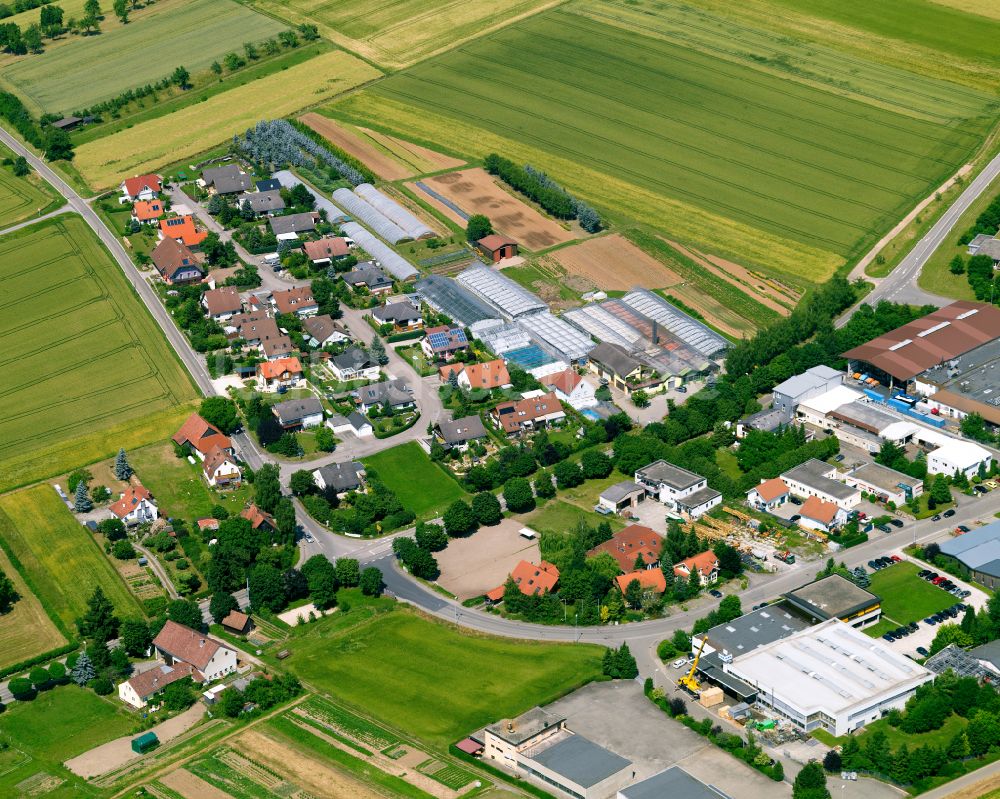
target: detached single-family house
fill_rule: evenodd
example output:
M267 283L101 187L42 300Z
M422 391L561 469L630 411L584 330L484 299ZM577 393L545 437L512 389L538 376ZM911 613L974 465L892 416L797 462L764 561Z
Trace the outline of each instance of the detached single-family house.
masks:
M322 490L330 489L335 490L338 495L344 494L351 491L360 491L364 484L364 466L359 462L347 461L347 462L328 464L313 472L313 476L317 486Z
M251 176L243 171L238 164L226 164L222 166L204 169L198 183L212 194L236 194L248 191L253 184Z
M518 254L518 243L514 240L496 233L487 236L481 239L476 242L476 249L492 263L496 263L505 258L513 257Z
M255 184L257 192L281 191L282 186L280 180L273 178L257 180Z
M359 438L366 437L373 435L374 429L372 425L361 413L354 411L345 417L339 414L334 415L326 421L326 426L330 428L334 434L338 435L351 433Z
M241 511L240 517L249 521L253 530L262 530L272 534L277 532L277 526L273 516L260 509L255 503L251 503Z
M662 595L666 589L666 581L662 571L658 568L634 571L615 577L616 585L624 596L632 581L638 581L643 594L649 594Z
M693 570L698 570L699 579L701 586L717 582L719 574L719 561L713 552L709 550L683 560L674 565L674 575L690 580L690 575Z
M290 338L283 334L275 338L270 338L261 342L260 349L265 358L270 361L289 358L295 350Z
M208 235L207 231L197 229L193 217L189 215L160 219L159 224L161 238L169 237L178 241L188 247L195 247L201 244Z
M445 449L457 448L460 452L466 450L470 442L487 438L488 434L479 415L474 415L452 420L439 422L437 429L438 437Z
M218 448L229 452L233 451L231 439L196 413L192 413L172 439L178 446L189 448L200 460L204 460L211 451Z
M195 682L200 683L205 681L204 675L191 664L179 662L173 665L160 664L150 669L134 675L128 680L119 684L118 689L120 701L137 709L141 709L156 703L156 696L172 683L189 677Z
M182 243L168 237L161 240L150 254L151 260L165 283L170 285L191 283L201 281L204 276L204 272L191 250Z
M237 666L237 655L234 649L200 632L173 621L169 619L152 643L158 655L167 665L189 664L202 673L207 681L211 682L235 671Z
M271 302L276 312L280 314L293 314L303 318L316 315L318 311L318 305L313 296L311 288L307 286L272 292Z
M542 385L554 391L559 400L576 409L581 409L595 406L598 402L595 396L595 391L592 385L586 381L573 369L565 369L565 370L549 374L538 378Z
M267 191L260 191L253 193L248 193L240 195L237 200L241 208L247 203L255 215L272 214L285 208L285 203L281 196L280 191L276 190L269 190Z
M639 360L617 344L604 342L599 344L588 353L588 363L590 370L613 387L624 392L630 396L633 391L642 389L647 391L656 390L662 383L656 371Z
M208 316L219 323L229 319L242 310L242 301L237 288L226 286L206 291L202 296L202 304L205 308Z
M320 215L315 212L305 212L280 216L273 216L269 218L268 222L274 235L279 238L297 238L299 233L315 231L316 226L320 221Z
M380 368L378 362L372 359L367 351L357 346L350 346L343 352L330 358L328 367L336 379L343 382L358 380L375 380L379 377Z
M773 478L766 480L762 480L761 483L747 492L747 502L750 507L764 511L772 511L789 501L790 495L789 488L781 478Z
M360 387L357 391L356 403L360 411L367 414L374 408L381 408L387 404L392 410L399 410L413 407L415 403L411 389L407 383L401 379L391 380Z
M273 405L271 409L283 429L288 430L305 429L318 426L323 423L323 406L319 399L312 397L302 399L290 400Z
M722 494L716 490L708 487L706 478L659 459L635 473L635 482L645 488L648 493L671 510L696 518L722 503Z
M393 280L388 276L372 262L358 264L354 270L342 276L343 281L353 288L366 288L373 295L377 296L387 294L393 290Z
M392 303L373 309L372 314L373 319L380 325L391 324L395 330L405 331L418 329L423 325L421 312L410 303L405 301Z
M329 314L324 314L305 318L302 323L306 341L312 347L320 348L350 340L347 329L341 325L337 324Z
M551 392L540 396L501 403L494 407L490 413L493 422L508 436L531 430L549 424L557 424L567 417L555 393Z
M119 186L122 193L119 203L153 200L162 190L162 178L155 174L145 174L125 179Z
M632 524L620 531L607 541L601 543L587 552L587 557L593 557L603 553L609 554L614 558L622 572L630 572L635 570L640 557L647 569L658 569L664 538L649 527L637 524Z
M800 519L798 521L799 525L806 528L826 533L846 522L848 517L848 512L836 504L822 499L816 496L811 496L805 500L799 510Z
M555 589L559 579L559 570L555 565L543 560L538 565L522 560L515 566L510 575L523 595L536 596L549 593ZM505 590L506 582L485 594L490 601L496 603L503 599Z
M442 383L450 382L450 376L454 371L459 386L471 390L490 390L496 388L509 388L511 385L509 373L503 360L497 359L483 363L462 365L458 363L439 367L439 376Z
M443 325L425 329L425 337L421 342L421 349L428 360L451 360L458 351L468 350L469 344L464 329L457 327L449 327Z
M159 199L155 198L150 200L138 200L133 205L131 217L133 220L141 224L154 224L165 212L164 203Z
M262 362L257 365L257 388L262 392L271 393L283 389L293 388L301 384L304 378L302 366L297 358L292 357Z
M158 517L158 509L150 492L140 484L129 486L116 502L112 503L109 509L122 522L130 526L155 521Z
M330 264L335 260L348 256L351 250L344 237L330 237L304 243L303 248L306 255L313 264L317 265Z
M208 483L214 487L237 487L242 481L242 472L232 452L222 448L216 448L207 454L202 465L203 472Z

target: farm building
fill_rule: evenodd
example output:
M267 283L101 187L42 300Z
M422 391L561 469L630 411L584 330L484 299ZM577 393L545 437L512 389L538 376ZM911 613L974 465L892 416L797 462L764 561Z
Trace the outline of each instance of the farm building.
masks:
M537 296L503 274L485 266L477 265L467 269L457 276L457 281L496 309L507 319L514 319L523 315L547 310L547 305Z
M838 573L812 582L782 595L791 606L815 623L836 618L855 627L863 627L878 621L881 616L881 601L880 597L856 585Z
M725 672L756 689L756 701L789 721L798 729L807 733L821 728L836 736L846 735L882 717L891 709L901 709L919 686L934 679L933 672L838 619L831 619L738 656L723 666Z
M494 309L455 281L439 275L429 275L415 283L416 294L436 312L443 314L457 323L467 327L481 321L495 319L499 316Z
M377 237L373 235L356 222L344 222L341 227L342 231L374 259L377 265L399 280L410 280L419 274L415 268Z
M607 488L599 496L598 505L614 513L619 513L626 509L633 508L646 499L645 489L632 481L622 481Z
M518 243L512 239L498 234L491 234L476 242L476 249L481 253L492 263L496 263L506 258L515 257L518 253Z
M667 796L673 799L731 799L712 785L705 784L688 773L678 766L673 766L669 768L619 791L615 799L662 799Z
M134 708L141 709L145 707L170 684L189 677L196 682L204 682L204 677L198 670L188 663L178 663L174 665L159 664L150 669L134 675L128 680L119 684L118 691L120 700Z
M589 370L615 388L629 395L635 390L656 391L662 386L662 380L656 371L620 346L612 343L600 343L589 352Z
M170 666L188 663L202 673L207 681L213 681L236 670L237 662L237 654L234 649L202 633L173 621L169 619L154 640L153 645L159 659Z

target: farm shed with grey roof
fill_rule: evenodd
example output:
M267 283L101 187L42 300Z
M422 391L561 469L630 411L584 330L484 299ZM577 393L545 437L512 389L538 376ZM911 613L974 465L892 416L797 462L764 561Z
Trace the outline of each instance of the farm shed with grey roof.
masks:
M673 766L669 768L619 791L621 799L690 799L730 799L730 797L713 786L703 783L678 766Z

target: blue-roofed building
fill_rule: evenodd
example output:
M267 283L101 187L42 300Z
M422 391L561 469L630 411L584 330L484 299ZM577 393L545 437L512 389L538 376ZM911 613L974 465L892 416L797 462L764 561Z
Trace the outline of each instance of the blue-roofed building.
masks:
M940 548L943 555L953 558L968 569L973 580L991 589L1000 588L1000 521L996 521L941 543Z
M421 348L427 359L432 361L451 360L457 352L467 349L470 344L463 328L457 327L449 327L443 325L425 329L426 336L421 343Z

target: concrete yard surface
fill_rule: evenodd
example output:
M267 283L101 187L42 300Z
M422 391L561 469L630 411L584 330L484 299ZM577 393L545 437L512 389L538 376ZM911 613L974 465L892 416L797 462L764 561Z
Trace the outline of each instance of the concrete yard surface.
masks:
M566 717L569 729L632 761L638 781L674 765L679 765L698 779L717 787L728 795L742 799L773 799L790 796L790 784L773 781L742 763L707 740L670 718L645 697L637 681L615 681L591 684L547 706L546 710Z
M538 564L540 557L537 539L529 540L519 535L519 531L524 528L524 524L511 519L504 519L499 525L489 527L484 526L471 536L451 539L446 549L436 554L441 573L437 582L460 601L480 595L503 584L514 567L521 559Z

